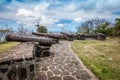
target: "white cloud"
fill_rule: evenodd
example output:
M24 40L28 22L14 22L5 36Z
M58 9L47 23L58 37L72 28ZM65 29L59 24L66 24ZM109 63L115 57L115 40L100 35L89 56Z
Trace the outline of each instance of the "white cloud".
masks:
M77 9L77 5L76 5L72 3L70 5L69 3L66 7L65 5L65 11L75 11Z
M40 24L47 25L47 26L51 26L57 22L59 21L56 19L50 19L45 16L41 16Z
M80 17L76 17L78 18L72 19L76 22L79 22L84 20Z
M19 9L17 12L16 16L25 17L33 16L33 12L31 10L23 9Z
M65 25L63 24L57 24L57 26L62 27Z
M63 3L60 2L62 1L56 1L50 0L52 1L46 2L45 1L41 2L32 4L22 3L15 1L11 1L13 2L9 4L11 5L6 5L6 7L9 11L4 12L0 12L0 17L3 18L15 20L18 22L16 23L22 23L27 25L31 25L35 24L39 21L41 25L50 26L68 26L63 23L59 23L59 20L65 19L70 20L72 20L77 23L85 20L97 17L100 18L114 19L118 17L120 17L120 15L112 14L112 13L116 11L120 11L120 7L119 0L105 0L107 1L101 0L89 0L81 1L77 0L70 2L66 4L65 2ZM69 25L73 23L68 23ZM55 23L57 22L58 24ZM52 9L51 7L52 5Z
M23 22L25 23L26 21L26 24L34 24L38 21L39 21L41 25L50 26L55 25L56 22L59 22L59 20L65 19L70 20L72 20L77 23L78 22L84 21L89 19L97 17L100 18L104 18L111 19L109 18L119 17L116 15L112 15L110 11L106 11L102 12L101 13L103 6L99 6L101 5L101 2L96 2L96 3L95 6L97 7L92 10L87 10L87 11L83 9L82 9L78 7L83 7L78 5L79 4L75 5L74 3L67 4L69 5L65 5L58 7L56 7L51 9L48 7L52 4L45 2L44 2L33 6L31 7L34 7L29 9L25 8L21 8L17 10L16 17L18 22ZM64 24L60 23L58 23L57 27L58 26L65 26ZM95 2L95 1L90 0L91 2Z
M37 4L34 8L34 9L36 12L39 11L43 11L47 9L49 7L50 3L43 2L45 3Z
M42 3L44 4L40 4L33 7L33 9L28 9L22 8L21 10L21 8L17 10L16 16L17 20L18 23L22 23L23 22L25 24L34 24L38 22L39 21L41 25L50 26L56 23L57 22L59 21L57 19L53 19L51 16L50 18L46 15L45 11L46 12L49 5L48 3Z

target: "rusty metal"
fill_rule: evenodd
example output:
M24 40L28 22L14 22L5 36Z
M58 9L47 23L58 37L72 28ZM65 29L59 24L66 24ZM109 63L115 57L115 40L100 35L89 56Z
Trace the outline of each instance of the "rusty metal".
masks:
M90 39L88 38L92 39L101 40L105 40L106 38L106 36L105 35L101 33L91 34L82 34L78 33L74 34L64 33L66 32L59 32L62 34L66 36L67 38L68 36L68 40L79 40Z
M67 36L72 37L72 35L64 32L61 32L59 33Z
M10 35L7 35L6 38L7 41L12 41L25 42L39 42L39 45L47 46L51 46L53 44L58 43L58 40L49 38L42 38L38 37L40 38L36 37L23 37Z
M32 32L32 34L38 36L42 36L51 38L58 39L64 39L65 36L64 35L56 34L46 33L42 33Z
M33 48L33 54L34 58L37 57L48 57L50 54L50 47L42 46L38 44L35 44Z
M84 34L76 33L78 41L79 40L84 40L85 39Z
M84 34L76 33L79 37L79 38L83 39L81 38L85 39L92 38L92 39L101 40L105 40L106 38L106 36L105 35L101 33L89 34Z
M99 40L106 40L106 35L105 35L101 33L96 33L98 41Z
M71 34L63 32L60 32L60 34L62 34L66 36L68 40L72 41L76 39L77 39L78 36L75 34Z

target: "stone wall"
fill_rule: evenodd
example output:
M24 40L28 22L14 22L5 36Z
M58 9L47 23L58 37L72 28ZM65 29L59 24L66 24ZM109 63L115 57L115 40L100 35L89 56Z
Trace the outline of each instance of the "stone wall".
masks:
M16 47L16 48L19 47L16 51L16 52L9 51L12 52L8 54L10 55L7 55L0 59L0 80L36 80L35 77L36 77L35 74L35 68L36 62L39 62L40 61L40 57L49 57L50 55L50 47L41 46L37 44L34 44L34 48L32 44L28 44L24 43L25 44L21 44L21 45ZM33 47L33 49L29 48L32 47ZM15 53L15 57L14 54L11 53ZM20 49L22 50L19 50Z
M14 60L2 61L0 64L0 80L33 80L34 78L34 66L35 62L32 57L28 58L22 59L23 58Z

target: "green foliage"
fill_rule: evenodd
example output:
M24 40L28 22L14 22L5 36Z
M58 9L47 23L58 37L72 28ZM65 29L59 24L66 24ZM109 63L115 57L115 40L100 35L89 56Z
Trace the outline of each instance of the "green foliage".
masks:
M111 28L108 27L109 23L107 22L106 22L102 24L97 26L95 30L95 32L97 32L107 35L111 29Z
M81 33L94 34L96 32L98 32L106 35L107 36L120 36L120 18L116 18L118 19L115 19L115 23L114 26L110 26L111 23L109 23L104 19L94 19L88 20L84 22L80 25L77 27L77 32Z
M37 26L37 32L43 33L47 33L47 28L45 26L39 25L39 23L35 26Z
M120 36L120 18L118 18L114 21L116 21L115 26L113 30L113 35L116 36Z
M109 23L105 23L100 25L97 27L96 26L95 32L96 32L102 33L108 36L120 36L120 18L116 18L118 19L115 19L115 25L113 26L109 26Z
M113 27L108 27L106 30L106 35L109 36L113 36Z
M77 32L81 33L94 34L94 31L96 27L101 25L107 21L104 19L95 18L95 19L88 20L82 23L80 23L82 24L77 27Z

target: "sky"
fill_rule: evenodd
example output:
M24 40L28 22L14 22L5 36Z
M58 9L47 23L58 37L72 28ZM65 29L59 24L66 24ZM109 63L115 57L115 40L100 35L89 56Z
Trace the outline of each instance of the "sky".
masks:
M120 17L120 0L0 0L0 29L3 28L8 28L8 27L12 28L16 30L21 24L25 26L24 27L34 31L36 28L36 26L35 26L38 22L42 25L46 26L49 32L50 31L60 31L64 29L66 31L76 31L76 27L80 25L80 23L93 18L102 18L106 19L110 21L115 21L113 20Z

